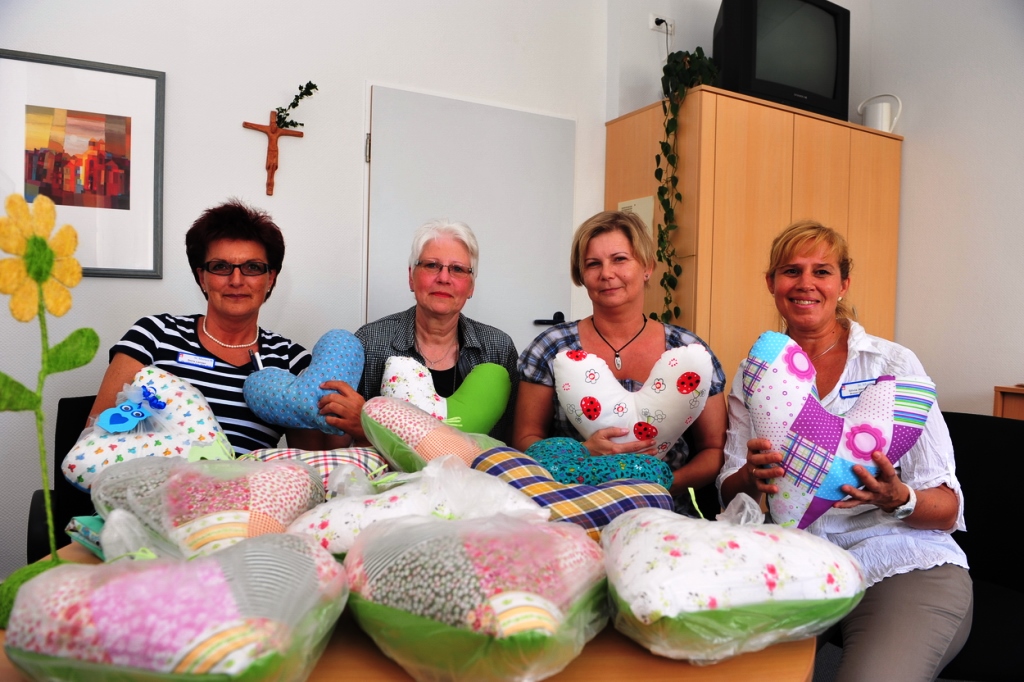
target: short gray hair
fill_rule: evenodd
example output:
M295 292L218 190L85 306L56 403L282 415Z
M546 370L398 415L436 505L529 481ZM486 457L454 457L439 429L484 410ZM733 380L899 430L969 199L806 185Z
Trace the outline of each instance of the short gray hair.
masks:
M414 234L408 267L414 267L427 243L436 238L447 237L454 239L462 243L469 252L474 279L478 271L479 249L477 240L472 230L465 223L443 219L437 219L426 222L418 228Z

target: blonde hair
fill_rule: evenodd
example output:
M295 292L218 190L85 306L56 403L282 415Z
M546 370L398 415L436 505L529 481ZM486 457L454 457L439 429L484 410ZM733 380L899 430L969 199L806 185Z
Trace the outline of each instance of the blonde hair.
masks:
M648 228L638 216L632 213L605 211L596 214L582 223L574 234L571 251L571 271L572 281L578 286L583 286L583 273L585 256L590 240L602 233L617 230L621 231L631 244L633 255L645 268L654 268L656 254L656 248Z
M791 260L797 252L809 247L815 249L824 246L828 254L836 259L842 281L848 280L854 263L849 255L848 243L840 233L813 220L802 220L789 225L773 240L770 252L769 266L765 274L774 280L776 270ZM852 319L851 311L845 301L837 301L836 318Z

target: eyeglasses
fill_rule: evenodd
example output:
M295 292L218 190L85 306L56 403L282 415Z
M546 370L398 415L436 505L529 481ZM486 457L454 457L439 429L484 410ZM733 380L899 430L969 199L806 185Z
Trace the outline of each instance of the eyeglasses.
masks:
M259 261L248 261L238 264L220 260L212 260L203 264L203 269L209 273L220 276L231 276L236 268L239 269L244 276L258 276L266 274L270 268L267 263Z
M416 261L415 266L422 268L431 275L435 276L440 274L446 267L450 276L456 279L464 279L471 276L474 271L472 267L454 263L452 264L443 264L437 261Z

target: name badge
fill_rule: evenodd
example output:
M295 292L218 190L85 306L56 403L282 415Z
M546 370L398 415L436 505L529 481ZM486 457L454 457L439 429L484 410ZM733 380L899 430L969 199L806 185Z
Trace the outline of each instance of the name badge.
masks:
M852 382L848 382L841 385L839 394L840 398L845 399L856 398L868 387L877 383L877 378L874 379L870 379Z
M183 364L213 369L215 366L215 362L214 358L205 357L183 352L179 352L177 359L178 363Z

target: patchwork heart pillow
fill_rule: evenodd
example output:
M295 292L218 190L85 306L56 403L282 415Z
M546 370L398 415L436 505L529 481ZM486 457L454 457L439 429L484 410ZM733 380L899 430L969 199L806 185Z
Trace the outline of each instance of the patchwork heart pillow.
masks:
M635 479L652 482L668 489L673 485L673 473L667 463L652 456L631 454L615 455L592 455L580 442L571 438L560 437L539 440L530 445L524 454L533 459L550 474L554 481L565 484L582 484L594 486L618 479Z
M361 534L344 562L353 589L349 605L359 625L385 653L416 680L448 680L462 682L492 682L545 679L563 669L607 622L603 558L600 546L571 524L534 523L499 515L471 520L451 521L409 517L378 522Z
M585 439L600 429L615 427L627 429L630 433L612 440L619 443L656 439L658 455L663 457L701 412L707 400L713 372L711 356L703 345L695 343L665 351L653 367L645 384L637 393L629 392L621 386L603 359L596 355L582 350L562 351L556 355L553 366L556 397L571 422Z
M371 525L381 520L406 516L437 517L451 520L483 517L501 513L546 521L550 514L524 494L491 476L467 467L453 456L432 460L422 471L389 477L389 483L399 484L382 492L366 495L340 495L299 516L289 527L287 532L310 535L323 547L333 554L344 554L349 551L358 535Z
M620 480L593 486L578 484L564 484L554 481L550 473L527 456L510 448L496 447L481 454L472 464L473 468L494 475L527 495L540 505L551 510L551 521L567 521L580 526L595 540L599 540L602 529L619 515L634 509L650 507L673 510L673 499L666 489L658 485L638 480Z
M328 499L334 496L328 484L331 473L340 465L351 465L368 475L385 469L388 465L386 460L373 449L365 448L342 448L344 449L309 451L297 449L261 449L250 452L244 458L267 462L281 460L300 461L316 470L321 476Z
M386 458L393 469L408 472L420 470L431 460L450 454L455 455L468 465L483 450L501 443L485 435L464 433L440 421L415 405L396 398L375 397L364 404L361 416L361 423L367 437L377 450Z
M297 377L283 368L267 368L253 373L244 381L243 392L246 403L259 418L269 423L290 428L315 429L334 435L344 435L343 431L327 424L326 417L319 413L318 401L330 392L319 387L325 381L340 380L357 387L364 367L364 351L361 343L355 336L344 330L331 330L322 336L313 348L311 364Z
M66 563L30 581L19 591L6 634L6 654L33 680L91 679L146 680L304 679L313 668L346 602L348 590L345 572L330 554L304 537L279 534L250 539L214 556L186 562L178 560L128 561L97 565Z
M229 547L247 538L270 533L282 533L299 515L324 501L324 490L320 474L301 462L286 460L267 462L240 460L225 462L187 462L178 458L133 460L109 469L95 481L92 496L98 513L107 519L115 508L128 511L141 522L156 543L175 554L188 558L209 554Z
M96 477L111 464L148 456L181 457L192 459L234 459L234 451L203 395L187 381L155 366L143 367L135 376L133 382L119 398L118 406L105 412L106 417L97 421L97 425L84 431L63 461L62 470L67 480L80 489L88 492ZM105 423L112 428L128 430L109 432L100 425ZM150 401L144 391L155 398ZM136 411L143 416L133 416Z
M926 377L904 377L882 376L867 384L854 405L844 416L832 415L820 405L815 386L816 371L808 356L794 340L778 332L767 332L761 335L741 365L744 401L750 413L753 430L758 437L768 439L783 456L784 477L771 481L779 487L779 493L769 496L769 507L773 518L779 525L806 528L846 495L839 490L842 485L861 486L851 468L858 463L874 475L878 471L871 459L872 453L880 451L894 464L913 447L921 433L935 399L935 385Z
M436 393L432 376L424 365L413 358L394 356L386 360L380 394L385 397L392 397L407 401L446 423L468 433L488 433L497 423L505 411L511 391L511 383L507 370L497 363L483 363L474 367L451 397L446 399Z
M706 664L782 642L815 636L834 624L858 604L866 588L861 567L852 554L815 535L772 525L738 525L721 518L714 522L686 517L658 509L641 509L618 516L602 533L615 628L656 654Z

